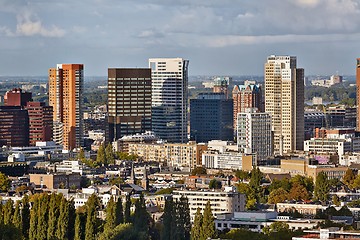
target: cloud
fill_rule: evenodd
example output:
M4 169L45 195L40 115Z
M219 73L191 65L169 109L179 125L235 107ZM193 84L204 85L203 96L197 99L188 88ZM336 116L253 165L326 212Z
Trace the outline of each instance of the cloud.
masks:
M25 11L21 14L17 14L17 18L16 35L21 36L30 36L39 35L45 37L61 37L65 35L65 30L62 29L54 25L53 25L49 28L45 28L42 24L41 20L35 15L33 14L29 11Z
M154 29L146 29L148 30L144 30L140 32L137 36L139 38L163 38L164 36L164 34Z

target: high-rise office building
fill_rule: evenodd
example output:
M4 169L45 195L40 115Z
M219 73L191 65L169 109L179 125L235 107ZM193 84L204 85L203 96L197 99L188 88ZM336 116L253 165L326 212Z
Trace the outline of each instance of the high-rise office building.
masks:
M146 131L151 131L151 73L151 69L147 68L108 68L108 114L109 134L106 136L108 141L114 141L126 135L130 135L138 133L143 133Z
M357 58L356 69L356 89L357 103L357 107L356 128L357 131L360 132L360 58Z
M272 128L271 117L269 113L257 112L257 108L247 108L244 112L238 113L237 122L237 143L239 151L248 154L256 154L258 160L263 160L268 157L272 156L273 152L272 135Z
M46 106L44 102L27 102L25 108L28 112L29 120L29 146L35 146L38 141L44 142L45 141L52 141L53 137L53 106Z
M149 59L149 66L152 71L152 129L158 137L169 142L175 142L182 143L187 142L187 128L188 114L187 110L188 92L188 67L189 61L181 58L158 58L156 59Z
M239 112L240 113L245 112L246 107L247 108L257 108L259 112L263 112L262 97L262 90L260 85L258 84L246 84L242 85L235 85L232 92L233 104L233 117L234 129L236 132L237 117Z
M265 64L265 112L270 113L272 118L272 122L274 139L274 152L281 155L284 151L302 150L304 142L304 69L297 68L296 63L296 57L292 56L278 56L272 55L267 58L267 62Z
M228 99L224 93L203 93L198 95L197 99L190 99L190 139L199 142L207 142L212 140L216 140L233 141L233 116L232 118L233 106L232 99Z
M0 106L0 146L18 147L27 146L29 145L29 118L27 110L22 109L21 106Z
M79 147L83 145L83 98L82 96L84 80L84 68L83 64L57 64L58 67L49 69L49 105L53 107L53 119L54 125L53 140L58 144L63 145L64 149L69 150Z

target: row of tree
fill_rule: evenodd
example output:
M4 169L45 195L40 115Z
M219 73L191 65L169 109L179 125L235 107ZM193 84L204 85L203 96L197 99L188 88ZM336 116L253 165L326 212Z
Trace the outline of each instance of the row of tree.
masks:
M0 205L0 239L20 239L39 240L52 239L56 240L71 239L77 240L134 239L149 239L150 236L157 238L156 232L150 216L146 210L145 201L142 195L135 203L135 210L132 214L130 210L132 203L129 196L127 195L124 207L120 197L116 202L112 197L105 210L106 214L105 222L98 217L98 210L102 210L102 206L98 197L94 194L90 196L85 205L75 210L74 204L73 200L68 200L61 194L52 193L51 195L44 193L32 195L30 199L26 194L21 201L16 201L15 208L13 200L8 200L5 205Z

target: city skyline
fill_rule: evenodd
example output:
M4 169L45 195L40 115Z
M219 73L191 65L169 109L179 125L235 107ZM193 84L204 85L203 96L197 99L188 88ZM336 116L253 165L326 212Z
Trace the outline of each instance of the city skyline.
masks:
M0 76L45 76L48 68L59 62L70 63L83 63L86 67L86 76L106 76L107 68L116 67L147 67L147 58L161 58L184 57L192 62L188 75L263 75L263 63L270 54L298 56L298 64L307 69L307 74L326 74L355 75L354 65L360 53L356 45L360 37L360 30L356 22L360 19L359 2L354 0L334 1L317 0L271 1L252 1L248 2L234 1L177 1L143 0L134 2L126 0L118 1L92 0L86 3L67 0L55 3L41 0L33 1L11 1L7 0L0 3L0 47L2 54L1 61Z

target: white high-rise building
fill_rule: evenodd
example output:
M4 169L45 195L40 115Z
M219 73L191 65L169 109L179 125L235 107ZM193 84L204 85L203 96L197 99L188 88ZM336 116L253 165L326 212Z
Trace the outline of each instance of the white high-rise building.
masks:
M149 66L152 71L152 131L161 139L169 142L184 143L188 140L187 122L188 82L188 67L189 61L181 58L156 58L152 59L149 59Z
M292 56L278 56L272 55L267 58L267 62L265 64L265 112L271 113L274 136L274 148L275 154L283 155L283 152L288 152L303 149L304 133L304 69L296 68L296 57Z
M273 152L272 131L272 125L270 113L258 112L256 108L248 108L242 113L238 113L237 120L237 142L239 151L248 154L256 154L258 160L262 160L268 157L272 156Z

